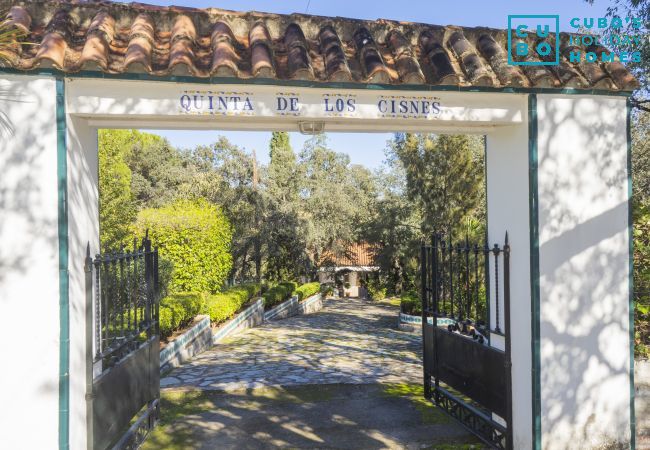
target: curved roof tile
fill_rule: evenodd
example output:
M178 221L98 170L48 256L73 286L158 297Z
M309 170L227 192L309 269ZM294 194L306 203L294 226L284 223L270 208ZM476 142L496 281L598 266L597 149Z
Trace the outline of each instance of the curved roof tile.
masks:
M246 78L304 79L325 82L342 81L360 83L517 87L553 87L596 88L611 91L632 91L639 84L621 62L596 63L572 62L569 57L571 51L603 53L606 49L599 47L581 48L571 46L565 34L561 39L561 61L559 66L514 66L508 64L507 31L483 28L446 27L386 20L368 21L297 14L286 15L252 12L236 12L212 8L202 9L104 1L84 2L76 0L0 0L0 11L8 11L6 18L11 26L26 34L24 40L32 45L9 44L9 67L26 71L49 65L70 74L82 70L95 70L107 73L142 72L155 76L186 74L197 77L216 76ZM524 39L533 46L535 39L530 36ZM530 56L527 61L540 61Z

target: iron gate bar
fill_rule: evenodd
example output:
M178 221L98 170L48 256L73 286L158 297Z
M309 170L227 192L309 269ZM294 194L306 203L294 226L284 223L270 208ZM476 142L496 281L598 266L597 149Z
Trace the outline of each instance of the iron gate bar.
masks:
M489 445L495 448L512 449L512 399L510 313L510 247L506 233L504 246L470 244L467 235L463 243L455 245L450 237L434 234L430 247L423 243L421 251L421 278L424 391L425 397L431 400ZM441 382L452 387L505 420L506 427L492 419L490 415L468 404L441 386ZM490 345L491 334L504 336L505 346L504 352ZM495 326L492 330L490 319L491 291L494 283ZM438 318L450 318L455 322L444 329L439 326ZM494 263L494 280L490 280L490 257ZM499 263L503 263L503 280L499 278ZM503 324L501 320L501 297L503 297ZM486 293L482 296L479 287L482 283ZM433 324L428 323L428 317L433 317ZM503 289L499 288L500 281L503 281ZM482 256L483 264L478 263ZM472 315L472 302L475 310Z
M159 403L160 391L159 326L158 251L153 249L147 233L139 248L135 242L133 251L98 255L93 259L88 244L86 259L86 386L88 441L89 448L101 449L112 448L137 448L148 431L153 427L159 415ZM128 424L144 408L144 413L130 429Z

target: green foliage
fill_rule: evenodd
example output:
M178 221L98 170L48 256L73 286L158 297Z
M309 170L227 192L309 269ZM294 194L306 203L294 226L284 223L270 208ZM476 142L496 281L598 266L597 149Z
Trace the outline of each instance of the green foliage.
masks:
M135 131L137 137L131 145L126 160L133 174L132 181L132 189L134 199L140 208L162 207L180 198L193 198L190 193L195 181L196 170L187 154L171 146L167 140L159 136L148 133L139 133Z
M133 143L138 141L143 134L133 130L98 130L99 185L99 204L100 240L103 251L109 250L114 251L121 247L129 244L130 228L137 215L136 205L131 190L132 173L126 161L132 149Z
M148 230L153 243L158 246L161 257L170 260L173 264L173 272L170 288L172 292L185 291L208 292L218 292L225 282L232 267L232 259L230 248L233 232L230 223L218 207L203 200L190 201L186 200L179 200L165 207L146 209L139 213L135 229L137 235L143 235Z
M401 311L406 314L415 315L421 315L422 311L421 304L421 300L419 297L417 292L412 290L402 294L400 298L400 303Z
M367 285L368 294L371 299L376 300L383 300L387 295L387 288L377 279L371 279Z
M422 210L422 230L426 236L434 232L461 234L466 217L474 215L483 219L484 214L483 199L484 195L483 182L483 146L482 137L463 135L447 135L413 134L408 133L396 136L392 143L392 149L405 168L407 194Z
M648 27L650 20L650 1L646 0L612 0L607 10L607 18L618 17L624 18L622 28L617 28L609 27L602 30L601 42L607 42L608 47L613 41L615 49L618 53L640 51L640 60L636 62L631 61L625 64L634 74L640 82L642 91L647 94L650 70L650 40L647 39ZM626 43L624 39L620 39L621 36L635 36L640 37L638 43ZM624 19L633 17L641 20L641 28L635 28L633 22ZM584 0L593 5L594 0ZM592 34L595 32L588 30Z
M237 286L220 293L207 296L207 303L206 310L210 317L212 323L217 324L225 321L231 318L240 310L243 305L260 292L260 285L252 283Z
M159 278L158 276L160 298L167 297L170 293L170 285L171 285L174 267L173 262L169 260L159 256Z
M325 135L318 135L307 141L300 155L301 174L304 174L303 187L300 194L303 199L301 211L307 221L306 236L307 249L317 263L321 263L320 259L327 250L336 254L344 251L347 243L358 241L360 225L369 214L376 195L376 183L371 173L363 167L350 165L350 159L348 155L336 152L329 148Z
M257 276L257 268L261 269L261 252L257 251L259 242L264 238L261 221L266 207L266 200L254 179L260 176L255 169L256 165L255 158L251 154L231 143L225 137L219 137L214 144L207 146L199 146L189 153L196 172L187 194L190 198L203 197L216 204L220 205L233 226L234 231L232 244L233 270L232 276L236 279L250 279Z
M319 282L313 282L307 283L302 285L295 289L295 293L298 297L299 302L300 301L316 294L320 291L320 287L321 287Z
M266 292L263 295L266 310L290 298L295 291L297 286L295 282L282 282L272 287Z
M198 315L206 309L206 299L204 294L193 292L185 292L173 294L160 300L159 315L160 334L164 338L169 336L176 330L188 324Z
M334 294L334 284L332 283L322 283L320 286L320 292L324 297L329 296Z
M650 216L650 112L639 112L633 116L632 127L632 157L633 179L633 228L634 250L634 285L637 296L637 300L635 304L635 352L637 357L650 358Z

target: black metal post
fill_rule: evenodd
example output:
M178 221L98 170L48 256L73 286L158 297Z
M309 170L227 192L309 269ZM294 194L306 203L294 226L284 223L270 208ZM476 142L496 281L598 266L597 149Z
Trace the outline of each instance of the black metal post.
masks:
M424 342L426 333L425 331L427 324L427 278L427 249L424 243L421 247L421 260L420 264L421 268L421 283L422 305L422 311L421 315L422 319L422 337ZM431 398L431 381L426 369L426 364L423 364L423 376L424 394L425 398ZM423 361L426 361L427 357L426 353L427 351L427 346L423 343L422 347L423 353Z
M475 244L473 249L474 257L474 284L475 306L475 313L474 318L475 326L478 326L480 320L479 299L479 283L478 260L479 248L477 244Z
M454 297L453 274L453 246L451 236L449 236L449 292L451 307L451 318L453 319L455 318L454 313Z
M146 300L145 303L145 322L147 338L150 338L152 334L151 326L152 310L152 303L154 296L154 289L153 282L154 284L153 271L153 262L151 248L151 242L148 238L148 233L143 242L145 265Z
M490 342L491 336L490 329L491 331L491 302L490 279L489 261L490 251L487 239L483 248L484 266L484 275L485 273L484 281L486 297L485 300L485 324L486 328L488 337L488 343Z
M495 309L496 319L495 332L501 333L499 315L499 268L499 259L500 249L498 244L494 244L493 252L494 256L495 276Z
M510 272L509 268L510 256L510 249L508 237L508 233L506 232L503 250L504 266L504 298L505 354L505 365L506 399L507 415L506 419L507 425L507 433L506 450L513 450L513 426L512 422L513 418L512 405L512 380L511 341L510 291Z
M438 240L437 235L434 234L432 241L432 261L431 282L433 290L433 309L434 313L433 322L433 326L437 328L437 321L439 314L439 304L440 296L438 280Z
M446 287L444 279L444 274L446 262L446 244L444 240L442 240L440 235L437 235L435 238L441 249L441 254L440 269L439 273L436 273L436 283L440 285L441 294L442 300L442 310L444 317L447 317L447 304Z
M465 297L466 307L466 319L470 320L471 316L471 304L470 281L470 266L469 255L470 251L469 238L466 234L465 247L464 246L465 257L465 291L466 299Z
M86 346L85 357L85 383L86 417L87 439L87 448L90 450L93 446L93 366L94 360L93 341L93 262L90 252L90 245L88 242L85 263L85 287L86 291L85 316L85 342Z

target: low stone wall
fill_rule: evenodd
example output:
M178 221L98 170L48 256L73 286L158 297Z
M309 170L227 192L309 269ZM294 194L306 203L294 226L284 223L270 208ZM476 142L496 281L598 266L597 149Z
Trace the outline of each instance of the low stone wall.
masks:
M177 367L208 348L212 345L212 335L209 316L197 316L200 320L191 328L168 344L164 349L160 351L160 372L165 373L175 367Z
M222 340L227 336L245 329L251 328L260 325L264 320L264 302L263 298L259 298L251 305L232 319L215 330L212 337L212 343L216 344Z
M422 317L418 316L405 314L400 311L398 319L398 329L405 331L414 331L421 328L422 321ZM456 323L452 319L442 318L438 318L438 325L447 325ZM427 321L429 324L433 324L433 318L429 317Z
M268 311L264 312L264 298L259 298L250 306L238 314L232 319L213 331L210 326L210 317L201 315L199 322L166 346L160 353L160 373L165 373L173 368L177 367L232 334L260 325L265 321L276 320L302 314L309 314L322 309L322 298L320 294L316 294L299 303L297 295Z
M298 314L310 314L318 311L322 309L323 305L323 296L319 293L307 298L299 303Z
M320 293L312 296L302 301L298 301L298 297L294 296L268 311L264 315L264 320L269 321L283 319L297 315L314 313L322 309L322 297Z
M283 302L269 310L264 313L264 321L277 320L286 318L297 315L299 312L299 302L297 296L294 296L289 299Z
M637 435L646 446L636 448L650 448L650 360L636 360L635 365L635 414Z

